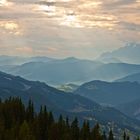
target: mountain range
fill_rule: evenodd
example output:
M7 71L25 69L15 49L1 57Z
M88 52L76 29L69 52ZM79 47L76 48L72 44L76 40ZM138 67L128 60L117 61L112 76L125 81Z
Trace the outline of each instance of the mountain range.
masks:
M13 76L2 72L0 72L0 97L1 99L5 99L12 96L13 97L17 96L21 98L24 102L26 104L29 99L32 99L34 103L36 110L38 110L40 105L46 105L49 110L51 110L57 114L63 113L62 114L73 116L76 116L82 119L82 120L86 119L90 121L91 122L99 122L102 124L114 124L114 128L115 126L117 130L121 130L118 128L123 128L121 129L127 128L132 131L135 132L140 132L140 122L136 120L130 118L125 115L119 111L111 107L104 107L95 102L88 99L79 95L76 95L72 93L66 93L49 86L44 83L36 81L29 81L17 76Z
M0 66L6 65L4 66L11 65L19 65L30 62L46 62L51 61L56 59L52 58L51 58L43 56L41 57L42 56L32 57L27 57L17 56L13 56L1 55L0 58Z
M37 80L45 82L52 85L59 85L68 83L72 82L73 83L80 83L86 81L87 81L90 79L90 75L89 74L96 68L102 64L103 63L87 60L83 60L71 57L69 58L45 62L33 62L25 63L21 65L13 66L1 66L0 69L1 70L8 73L15 75L18 75L30 80Z
M49 84L54 86L63 85L71 83L76 84L81 84L90 81L94 80L109 81L109 82L114 81L135 81L139 82L140 64L140 44L136 43L130 43L125 46L110 52L103 53L100 57L95 60L91 60L79 59L74 57L70 57L62 59L51 58L44 56L29 57L15 56L0 56L0 71L2 71L13 75L20 76L21 76L29 80L36 80L48 83Z
M105 53L101 55L98 59L94 60L90 60L80 59L74 57L70 57L62 59L51 58L44 56L31 57L9 56L0 56L0 78L0 98L3 100L9 97L20 97L26 106L29 99L33 100L36 110L38 111L41 105L46 105L48 110L52 110L56 117L61 114L68 116L72 118L76 116L78 117L80 121L87 120L92 124L99 122L104 126L110 127L114 127L118 131L125 128L137 133L140 133L140 64L140 44L129 43L125 46L114 51Z
M41 58L37 58L30 62L19 65L8 65L0 66L0 70L7 73L14 75L21 76L29 80L36 80L40 81L45 82L51 85L62 85L72 83L77 84L81 84L90 81L95 80L112 81L117 80L123 77L140 72L140 65L133 64L119 63L110 63L106 64L96 61L86 60L69 57L71 58L61 59Z
M129 43L124 47L122 47L111 52L107 52L102 54L98 59L99 60L103 62L107 62L105 63L111 62L115 63L115 62L119 63L118 62L130 63L135 64L140 64L140 44L138 43Z

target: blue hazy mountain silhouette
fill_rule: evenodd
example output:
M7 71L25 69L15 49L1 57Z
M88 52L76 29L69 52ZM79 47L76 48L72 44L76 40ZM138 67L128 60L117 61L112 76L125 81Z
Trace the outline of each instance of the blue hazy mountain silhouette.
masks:
M72 93L66 93L58 90L43 83L36 81L29 81L24 79L20 77L16 77L2 72L0 72L0 96L3 100L9 97L13 97L17 96L22 98L20 99L22 99L26 105L29 99L32 99L35 105L35 107L38 111L40 105L46 105L49 110L51 110L57 114L62 114L72 116L76 116L82 120L86 119L90 121L91 122L99 122L102 124L108 124L108 122L112 122L116 124L117 128L127 128L135 132L140 132L140 122L136 120L130 118L125 115L119 111L111 107L104 107L90 100L79 95L75 95Z
M104 62L108 62L112 60L113 59L117 61L120 61L126 63L140 64L140 54L139 56L140 52L140 44L138 43L130 43L128 44L124 47L122 47L111 52L107 52L102 54L99 58L99 60L103 61ZM113 62L115 62L114 60Z
M80 86L75 92L75 94L79 94L80 95L88 98L101 104L113 105L114 106L125 103L135 100L139 98L140 98L140 84L137 82L114 82L96 81L90 81L92 82L88 82Z

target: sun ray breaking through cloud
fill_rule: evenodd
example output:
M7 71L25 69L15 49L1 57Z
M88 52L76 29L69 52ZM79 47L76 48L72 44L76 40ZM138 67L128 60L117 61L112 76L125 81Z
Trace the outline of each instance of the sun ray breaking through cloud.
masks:
M24 51L29 49L30 54L40 55L44 55L43 51L45 50L45 55L52 55L52 52L49 50L55 50L56 57L59 56L59 57L63 56L62 51L70 55L68 56L76 55L76 51L78 57L85 57L88 53L88 57L95 58L103 52L112 50L122 46L127 42L140 42L140 11L139 13L140 5L140 0L114 0L116 1L108 0L105 1L101 0L47 0L43 1L35 0L0 0L0 31L2 35L1 40L0 38L1 44L0 48L4 51L9 47L9 55L10 53L10 47L13 48L19 48L18 51L22 50L22 46ZM17 51L13 52L13 54L16 55ZM9 42L6 42L8 38ZM108 43L105 41L111 41ZM26 55L26 52L22 54ZM93 52L91 54L88 52ZM6 54L8 51L5 51Z

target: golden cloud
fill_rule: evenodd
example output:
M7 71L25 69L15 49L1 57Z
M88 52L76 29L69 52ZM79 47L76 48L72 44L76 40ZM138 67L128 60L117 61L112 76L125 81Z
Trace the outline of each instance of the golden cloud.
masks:
M22 31L18 23L14 21L0 21L0 27L3 31L3 33L6 33L16 35L21 35L22 33Z
M18 47L14 50L16 50L16 52L21 53L32 54L33 53L33 49L30 47Z

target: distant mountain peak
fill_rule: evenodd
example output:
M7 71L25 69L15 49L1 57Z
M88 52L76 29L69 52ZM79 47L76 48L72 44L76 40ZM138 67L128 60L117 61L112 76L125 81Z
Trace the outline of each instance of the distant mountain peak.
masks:
M74 57L68 57L63 60L72 61L74 61L77 60L75 61L80 60L78 58Z
M140 64L140 54L139 56L140 52L140 43L127 43L125 46L115 50L111 52L107 52L102 54L98 59L104 62L105 60L105 62L110 61L113 59L111 58L118 60L122 62L136 64Z

